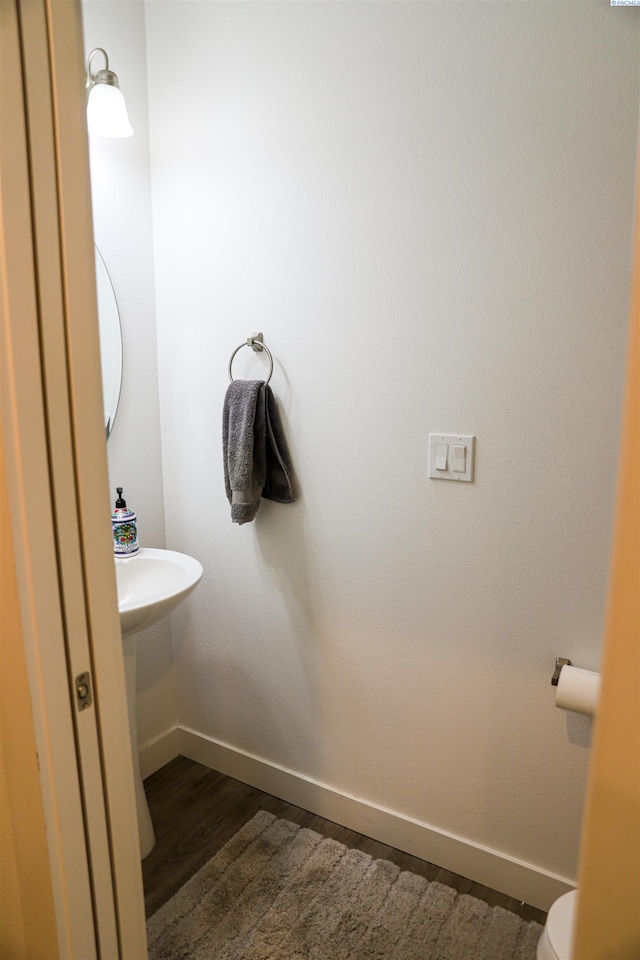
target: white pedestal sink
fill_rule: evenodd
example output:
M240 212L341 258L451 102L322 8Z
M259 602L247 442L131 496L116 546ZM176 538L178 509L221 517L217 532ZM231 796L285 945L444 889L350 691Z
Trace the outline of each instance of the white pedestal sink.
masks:
M193 591L203 575L202 565L192 557L177 552L143 547L136 556L115 560L119 612L122 631L132 753L133 757L141 854L143 858L151 852L155 843L155 837L141 776L137 740L136 701L136 673L137 633L163 618Z

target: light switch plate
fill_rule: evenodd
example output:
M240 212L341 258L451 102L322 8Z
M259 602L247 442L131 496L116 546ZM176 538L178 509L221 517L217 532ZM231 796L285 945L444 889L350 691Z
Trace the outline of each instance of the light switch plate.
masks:
M459 481L473 482L474 476L475 442L475 436L452 434L447 435L438 433L429 433L429 478ZM466 447L465 462L465 472L459 472L452 470L454 463L453 446L462 446ZM448 453L446 461L447 469L443 470L436 469L436 448L443 444L448 444Z

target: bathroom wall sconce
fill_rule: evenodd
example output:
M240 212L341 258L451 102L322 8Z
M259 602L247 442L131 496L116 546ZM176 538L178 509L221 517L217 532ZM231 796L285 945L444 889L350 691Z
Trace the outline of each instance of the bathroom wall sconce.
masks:
M95 48L88 56L86 85L89 92L87 107L87 118L89 134L112 138L132 137L134 132L129 121L125 100L119 86L117 75L109 69L108 56L103 48ZM92 60L99 53L103 55L105 60L105 68L94 73L90 72Z

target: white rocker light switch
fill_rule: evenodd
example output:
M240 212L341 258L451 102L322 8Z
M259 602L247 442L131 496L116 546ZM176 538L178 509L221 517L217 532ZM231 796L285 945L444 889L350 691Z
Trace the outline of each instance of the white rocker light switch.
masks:
M447 467L448 449L448 444L436 444L435 463L435 469L439 471L446 471Z
M461 473L465 473L466 453L466 449L465 445L455 444L452 447L452 463L451 468L452 472Z

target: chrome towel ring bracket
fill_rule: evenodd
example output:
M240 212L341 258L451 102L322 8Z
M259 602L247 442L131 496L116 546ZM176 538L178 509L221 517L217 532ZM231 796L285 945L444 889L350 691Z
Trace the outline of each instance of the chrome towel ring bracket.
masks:
M228 367L229 380L232 382L234 381L232 374L232 363L237 353L245 346L249 346L256 352L266 351L270 362L270 367L268 376L264 384L268 384L271 378L273 371L273 357L267 346L263 342L263 334L260 332L248 337L246 341L240 344L233 352L230 359Z

